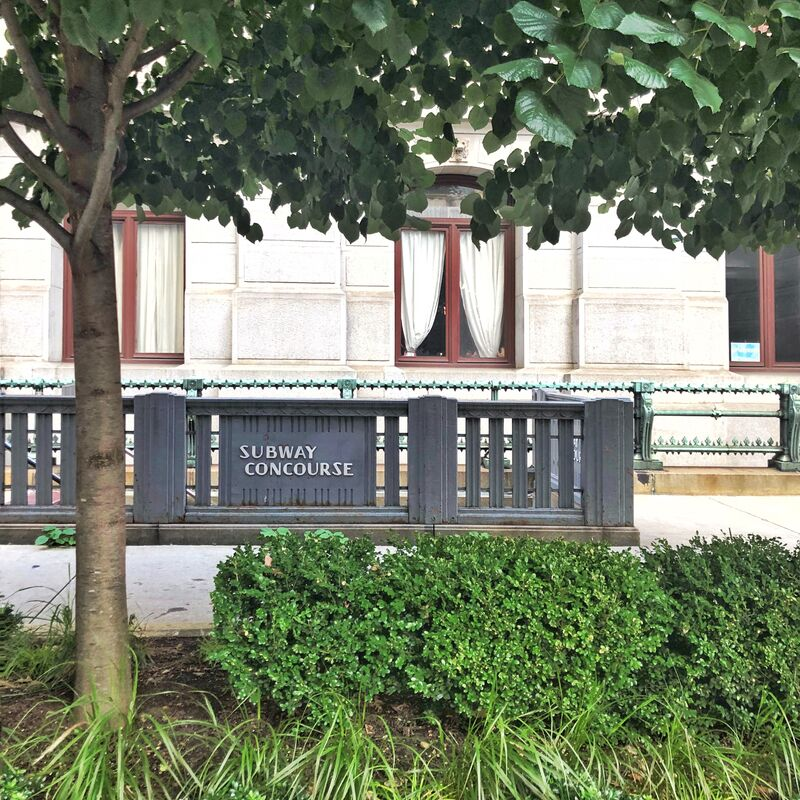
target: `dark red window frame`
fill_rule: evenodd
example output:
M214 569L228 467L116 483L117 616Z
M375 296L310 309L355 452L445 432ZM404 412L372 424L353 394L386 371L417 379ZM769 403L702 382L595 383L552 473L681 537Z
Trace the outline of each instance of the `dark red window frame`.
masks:
M113 222L123 222L122 318L120 344L120 358L123 363L152 362L167 364L179 364L184 362L184 353L141 353L135 351L136 333L135 327L136 317L136 303L138 246L137 242L138 220L136 211L116 211L113 215ZM63 311L64 315L63 336L63 360L74 360L72 304L72 283L69 263L65 254L63 263L64 274ZM170 214L156 215L146 211L146 224L173 224L177 222L185 225L185 216L180 214ZM185 287L185 226L184 228L184 289Z
M739 371L762 370L768 369L775 370L800 370L800 362L790 362L776 361L775 356L775 277L774 256L759 248L758 255L759 299L759 315L761 350L761 360L757 362L744 362L730 361L730 368Z
M461 231L469 231L469 219L465 217L447 218L426 218L431 224L431 231L443 231L445 235L445 266L444 270L446 331L445 342L446 356L407 356L402 353L401 295L402 289L402 245L399 239L395 244L395 360L398 365L476 367L489 366L514 366L514 294L515 288L514 227L509 224L503 224L500 235L504 236L504 287L503 340L505 347L505 357L488 358L460 356L461 331L460 294L460 255L459 240ZM458 176L440 176L436 184L453 184L476 186L474 179Z

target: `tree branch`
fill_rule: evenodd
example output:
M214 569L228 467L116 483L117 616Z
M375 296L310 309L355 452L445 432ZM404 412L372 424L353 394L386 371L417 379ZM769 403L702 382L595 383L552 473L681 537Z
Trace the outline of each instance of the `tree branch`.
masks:
M44 118L38 115L14 110L7 108L2 111L2 115L10 122L19 124L26 128L37 131L46 137L52 137L52 132Z
M120 57L111 70L106 104L103 110L106 116L103 135L102 150L96 164L94 179L89 198L75 227L73 248L76 253L80 253L89 241L103 205L109 195L113 179L113 171L120 135L124 126L123 117L123 100L125 83L142 48L147 32L147 27L137 21L133 25Z
M205 56L195 51L182 65L163 77L154 92L147 96L126 106L123 113L123 119L126 123L156 108L164 103L184 86L202 66Z
M17 156L31 171L41 181L58 194L67 206L74 206L80 197L77 191L67 183L32 151L28 147L12 127L5 114L0 114L0 134Z
M51 135L66 149L79 150L85 147L84 141L61 117L45 85L41 74L30 50L25 35L22 30L12 0L0 0L0 12L6 24L8 36L15 51L24 75L32 89L40 109L51 130Z
M70 251L72 240L71 235L60 225L39 205L19 195L6 187L0 186L0 203L7 204L11 206L44 229L65 251Z
M170 53L173 49L181 43L177 40L169 40L159 45L154 47L140 55L136 60L133 67L134 71L138 71L159 58L163 57Z

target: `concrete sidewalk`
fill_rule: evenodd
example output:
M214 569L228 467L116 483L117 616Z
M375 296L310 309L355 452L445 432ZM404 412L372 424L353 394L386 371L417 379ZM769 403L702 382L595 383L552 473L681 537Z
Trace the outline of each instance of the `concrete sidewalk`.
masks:
M210 593L217 564L231 553L233 548L210 546L142 546L127 548L129 610L148 631L165 633L207 629L211 624ZM663 537L673 544L686 543L696 532L706 536L716 536L730 531L737 535L753 534L778 538L791 548L800 544L800 496L759 497L648 495L635 495L635 515L643 547ZM46 613L53 604L70 602L74 594L74 549L49 549L31 546L1 545L0 550L0 603L10 602L27 614Z

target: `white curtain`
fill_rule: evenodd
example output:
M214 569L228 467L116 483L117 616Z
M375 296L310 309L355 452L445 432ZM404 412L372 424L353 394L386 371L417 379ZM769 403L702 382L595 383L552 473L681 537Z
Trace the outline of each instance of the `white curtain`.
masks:
M183 226L178 223L143 223L138 226L137 295L136 330L136 351L140 353L178 353L183 351L183 307L184 287Z
M481 357L496 357L501 346L504 297L504 236L500 235L482 244L480 251L473 245L470 232L462 232L460 236L460 287L463 306L471 335Z
M401 235L402 263L401 320L407 355L414 355L418 346L425 340L435 321L442 282L444 266L444 249L445 237L444 232L430 231L403 231Z
M121 342L122 330L123 288L123 222L114 222L112 227L113 239L114 262L117 309L118 325L118 333Z

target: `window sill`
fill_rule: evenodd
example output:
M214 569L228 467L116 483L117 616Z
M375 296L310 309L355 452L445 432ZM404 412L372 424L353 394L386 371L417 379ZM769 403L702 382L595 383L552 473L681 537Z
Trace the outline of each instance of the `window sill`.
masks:
M407 357L396 357L396 366L401 367L415 366L425 367L454 369L463 368L476 368L497 367L516 368L515 363L509 360L487 359L474 359L458 361L450 361L432 357Z

